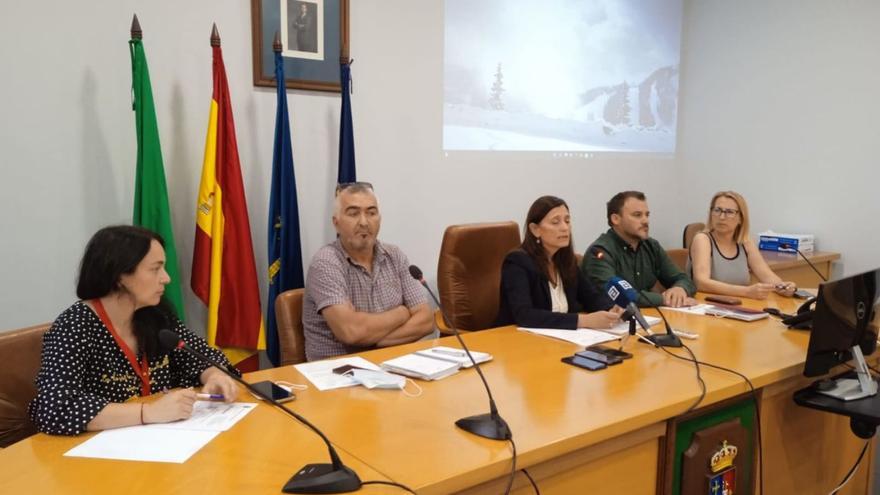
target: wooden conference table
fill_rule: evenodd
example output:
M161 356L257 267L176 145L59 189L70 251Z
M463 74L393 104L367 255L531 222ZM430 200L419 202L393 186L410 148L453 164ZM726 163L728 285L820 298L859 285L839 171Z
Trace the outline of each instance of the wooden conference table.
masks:
M499 409L512 428L518 451L517 468L526 467L545 495L594 492L636 494L664 492L666 422L687 409L700 394L693 365L631 340L628 346L635 358L603 371L591 372L565 365L559 359L579 349L574 345L505 327L464 336L472 349L491 352L495 359L483 367ZM473 436L453 426L455 419L488 411L484 390L474 370L466 370L437 382L421 382L422 396L408 397L398 391L351 388L320 392L311 386L288 405L318 425L336 445L345 462L364 479L389 479L406 484L420 493L502 493L511 464L510 444ZM36 435L0 452L0 493L145 493L149 492L276 493L297 468L309 462L326 462L326 450L315 436L279 412L262 405L227 432L221 434L184 464L158 464L61 457L63 453L89 435L73 438ZM785 329L775 318L751 323L666 312L672 325L701 334L698 340L686 342L700 360L744 372L761 391L765 494L827 493L842 479L864 443L850 433L847 419L795 406L791 393L810 382L800 375L809 334ZM702 367L707 393L701 408L747 393L749 388L736 375ZM448 338L362 353L365 358L375 363L425 347L456 344ZM841 493L869 493L873 447L852 481ZM249 374L248 380L274 379L305 383L305 379L291 366ZM745 301L751 307L774 306L791 313L800 301L772 297L767 301ZM533 493L521 472L516 478L514 494ZM403 493L390 486L364 486L363 493Z

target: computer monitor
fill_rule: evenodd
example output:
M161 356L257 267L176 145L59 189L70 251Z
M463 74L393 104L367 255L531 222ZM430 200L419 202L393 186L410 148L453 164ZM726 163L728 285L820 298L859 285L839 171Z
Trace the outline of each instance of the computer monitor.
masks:
M853 400L877 394L877 383L872 379L864 357L874 353L877 347L878 325L880 321L880 270L873 270L820 285L813 317L813 326L804 367L804 375L811 377L826 375L834 366L853 360L857 378L843 378L824 383L817 389L821 393L844 400Z

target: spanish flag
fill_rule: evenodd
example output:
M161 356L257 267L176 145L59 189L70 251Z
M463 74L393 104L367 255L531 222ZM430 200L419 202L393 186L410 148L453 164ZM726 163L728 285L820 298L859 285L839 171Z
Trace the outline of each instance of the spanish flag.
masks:
M206 336L210 345L220 348L234 365L242 371L256 370L259 366L258 351L265 349L265 337L247 208L240 168L232 110L219 36L215 24L211 39L213 54L213 94L210 109L203 166L197 203L195 240L191 284L194 292L208 307Z

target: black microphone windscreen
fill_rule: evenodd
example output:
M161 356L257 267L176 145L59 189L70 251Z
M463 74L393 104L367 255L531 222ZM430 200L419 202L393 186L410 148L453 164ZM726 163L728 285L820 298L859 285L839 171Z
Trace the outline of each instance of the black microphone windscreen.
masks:
M161 347L164 352L169 352L177 348L180 341L180 336L176 333L168 329L161 329L158 333L158 339Z
M418 267L414 265L410 265L409 268L409 272L413 278L419 281L421 281L423 277L423 273L422 272Z

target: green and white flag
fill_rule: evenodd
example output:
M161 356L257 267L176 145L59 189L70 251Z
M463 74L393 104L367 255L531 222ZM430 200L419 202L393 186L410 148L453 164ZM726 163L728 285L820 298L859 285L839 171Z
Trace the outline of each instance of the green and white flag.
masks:
M184 320L184 310L178 265L169 205L156 115L148 68L141 38L135 37L129 41L132 64L132 85L133 107L136 119L137 149L137 160L133 220L133 224L147 228L159 234L165 241L166 268L171 280L165 290L165 297L173 304L179 318Z

